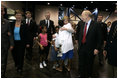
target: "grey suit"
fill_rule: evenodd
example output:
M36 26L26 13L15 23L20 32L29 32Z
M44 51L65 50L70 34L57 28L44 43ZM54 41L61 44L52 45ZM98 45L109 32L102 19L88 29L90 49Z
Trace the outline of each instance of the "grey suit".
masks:
M10 46L13 46L13 36L12 38L10 27L10 23L5 19L1 19L1 75L2 77L6 75L5 74L7 62L8 50Z

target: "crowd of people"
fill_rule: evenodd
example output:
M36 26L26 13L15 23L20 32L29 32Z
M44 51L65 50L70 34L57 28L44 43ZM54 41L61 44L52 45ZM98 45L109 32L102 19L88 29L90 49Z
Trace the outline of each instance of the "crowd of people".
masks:
M35 20L33 20L31 11L26 11L25 13L26 19L23 20L23 12L19 10L16 10L15 14L16 20L10 23L10 22L3 18L4 14L4 8L2 5L1 10L1 77L5 77L6 67L7 63L8 51L10 49L14 61L14 65L16 69L17 72L21 74L23 72L24 58L25 56L27 60L27 61L31 62L33 55L33 50L32 52L33 47L33 43L35 40L39 47L39 60L38 65L39 63L39 68L43 68L47 66L48 66L48 61L53 61L53 66L52 68L58 71L62 72L64 67L69 71L71 70L71 66L73 57L75 52L79 53L78 54L78 64L79 62L78 68L79 68L77 73L78 73L80 78L88 78L92 76L93 63L96 55L98 54L99 58L99 63L101 66L105 64L103 62L103 58L104 56L107 60L108 58L109 72L110 73L109 77L117 77L117 20L112 23L109 21L106 25L103 21L102 23L103 17L102 15L98 15L98 19L95 22L92 18L92 13L88 10L84 10L81 15L82 19L83 20L79 21L77 25L75 23L71 23L68 17L64 16L63 20L63 24L56 26L55 26L53 21L51 20L50 19L50 12L46 12L45 15L45 19L40 21L39 25L36 24ZM78 46L78 50L74 52L74 45L77 44ZM50 54L50 58L48 58L49 56L49 52Z

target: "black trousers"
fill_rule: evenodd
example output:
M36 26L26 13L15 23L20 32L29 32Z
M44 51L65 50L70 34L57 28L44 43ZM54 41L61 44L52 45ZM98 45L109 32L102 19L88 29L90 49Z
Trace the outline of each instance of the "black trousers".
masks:
M43 47L44 49L42 51L39 45L39 58L40 58L39 62L42 63L42 62L47 60L47 57L46 59L48 52L48 46L44 46L46 47L43 46Z
M14 44L14 50L13 48L12 53L13 59L15 63L15 67L17 67L17 69L21 69L22 71L23 68L24 60L25 46L24 42L20 41L15 41Z
M92 71L93 67L94 57L93 50L88 51L87 52L85 48L87 47L84 47L84 45L80 47L78 57L79 55L78 59L79 57L79 68L78 66L79 70L80 77L85 78L93 76L92 75Z
M103 62L103 56L104 58L103 53L103 49L100 49L100 52L98 54L99 59L98 57L99 63Z
M5 75L7 62L8 54L8 49L3 47L1 47L1 77L4 77Z
M33 41L34 40L30 41L30 47L26 48L26 60L27 58L30 62L32 59L32 49L33 45Z

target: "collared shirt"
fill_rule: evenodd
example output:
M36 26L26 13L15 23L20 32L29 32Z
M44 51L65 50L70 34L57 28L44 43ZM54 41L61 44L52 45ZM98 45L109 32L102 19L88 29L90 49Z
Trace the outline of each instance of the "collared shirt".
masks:
M28 20L30 24L31 19L28 19L27 17L26 21L26 25L28 22Z
M91 23L91 19L90 19L87 24L87 28L86 33L87 34L89 27Z
M46 23L49 29L50 21L49 20L45 20Z

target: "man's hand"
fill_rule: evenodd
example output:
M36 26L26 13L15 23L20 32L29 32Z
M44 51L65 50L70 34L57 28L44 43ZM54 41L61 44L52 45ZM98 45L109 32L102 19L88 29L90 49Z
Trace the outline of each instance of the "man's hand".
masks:
M12 50L13 50L14 47L12 46L11 45L9 49Z
M106 57L107 53L106 49L105 51L104 49L103 52L104 57Z
M99 52L97 49L94 49L94 55L97 55Z
M26 46L27 48L31 46L29 45L28 43Z
M104 48L106 45L106 41L104 41Z
M36 37L34 37L33 40L36 40Z
M75 40L75 44L78 44L78 40Z

